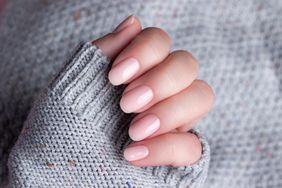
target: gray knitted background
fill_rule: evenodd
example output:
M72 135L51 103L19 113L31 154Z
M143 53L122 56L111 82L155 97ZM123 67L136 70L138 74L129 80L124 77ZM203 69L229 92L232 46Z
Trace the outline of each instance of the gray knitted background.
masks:
M201 131L205 133L211 146L211 158L209 172L205 187L217 188L222 187L242 188L249 187L277 188L282 187L282 59L282 1L273 1L269 0L261 1L245 1L174 0L139 1L125 0L108 1L102 0L69 1L33 0L11 0L0 21L0 114L0 124L1 166L2 178L6 172L7 155L19 133L34 100L40 90L45 87L53 76L58 73L62 65L78 43L98 37L113 29L116 24L128 15L133 13L139 17L144 26L159 26L168 31L174 41L174 49L184 49L192 52L198 59L201 66L200 78L205 80L212 85L216 93L216 101L212 113L198 124Z

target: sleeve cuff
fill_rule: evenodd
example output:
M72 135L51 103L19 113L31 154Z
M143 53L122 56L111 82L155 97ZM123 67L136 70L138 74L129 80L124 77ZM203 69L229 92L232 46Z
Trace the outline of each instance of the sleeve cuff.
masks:
M71 61L66 63L49 87L49 94L52 98L66 106L70 107L75 115L79 116L80 118L87 119L92 118L105 108L114 108L117 113L119 106L116 105L119 98L115 97L121 95L123 86L113 87L109 82L107 77L110 66L110 61L102 53L101 49L89 42L87 42L78 49Z

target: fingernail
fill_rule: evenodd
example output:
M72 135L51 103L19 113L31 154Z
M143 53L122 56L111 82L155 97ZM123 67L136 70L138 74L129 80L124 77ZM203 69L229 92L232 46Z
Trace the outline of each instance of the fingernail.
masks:
M143 107L151 101L153 97L153 93L152 89L147 86L139 86L129 91L125 94L122 97L120 103L121 108L124 112L129 113L133 112Z
M124 156L127 161L133 161L142 159L146 157L147 155L148 157L149 152L148 148L145 146L132 146L134 147L129 147L124 150Z
M124 29L130 25L133 24L133 23L135 19L133 15L132 15L128 17L123 21L119 24L113 32L114 33L116 33Z
M119 85L123 83L134 76L138 71L140 66L139 67L139 62L135 59L133 58L129 58L125 60L112 67L108 75L110 82L114 85Z
M151 135L159 129L160 125L160 121L158 117L152 114L149 114L139 120L138 120L131 125L129 129L129 136L130 136L132 140L137 141L143 140L145 138Z

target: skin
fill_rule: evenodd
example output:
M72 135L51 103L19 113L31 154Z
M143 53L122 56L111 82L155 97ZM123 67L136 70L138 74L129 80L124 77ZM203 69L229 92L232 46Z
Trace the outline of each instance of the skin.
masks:
M181 166L190 165L201 159L202 148L201 144L197 136L188 132L193 126L198 121L210 111L214 100L214 93L211 87L205 82L197 79L199 68L197 61L189 52L183 50L171 51L171 40L167 33L159 28L148 28L142 29L139 21L135 16L130 16L112 32L92 42L104 51L102 52L113 62L111 70L109 74L109 80L115 85L126 84L120 103L122 109L127 113L137 113L130 125L129 134L135 142L127 146L124 152L126 159L132 164L138 166L153 166L164 165ZM136 90L141 86L145 86L151 89L153 95L150 101L141 107L132 111L126 109L126 105L136 99ZM121 69L121 62L129 58L133 58L138 60L139 66L137 71L129 78L121 83L115 82L119 77L117 69ZM142 133L142 119L147 115L157 117L159 121L159 128L148 137L140 139L132 135ZM133 148L139 146L147 148L147 154L138 160L128 160L128 148ZM136 129L138 123L138 131L134 132L133 127Z

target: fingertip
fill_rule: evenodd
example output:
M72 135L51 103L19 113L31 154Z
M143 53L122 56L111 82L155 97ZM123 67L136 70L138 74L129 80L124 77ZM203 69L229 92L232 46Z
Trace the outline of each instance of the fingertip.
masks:
M111 60L115 58L121 50L127 46L133 38L137 36L137 35L141 30L141 24L139 20L139 19L134 16L131 16L127 18L112 32L106 35L91 42L94 46L95 45L101 49L104 55L109 57Z
M108 78L110 83L114 86L117 86L121 84L116 82L115 81L115 77L113 72L112 74L111 70L108 74Z
M149 155L149 150L146 146L142 145L136 145L138 146L134 146L128 147L125 149L123 155L124 153L124 158L128 161L134 161L138 160L143 159Z
M138 29L141 30L142 28L141 29L141 24L139 20L136 16L132 15L129 16L123 21L114 29L113 33L118 33L130 26L132 27L135 26L137 30Z
M142 30L142 25L140 20L137 16L133 15L132 16L134 19L134 24L135 24L137 29L140 31Z

